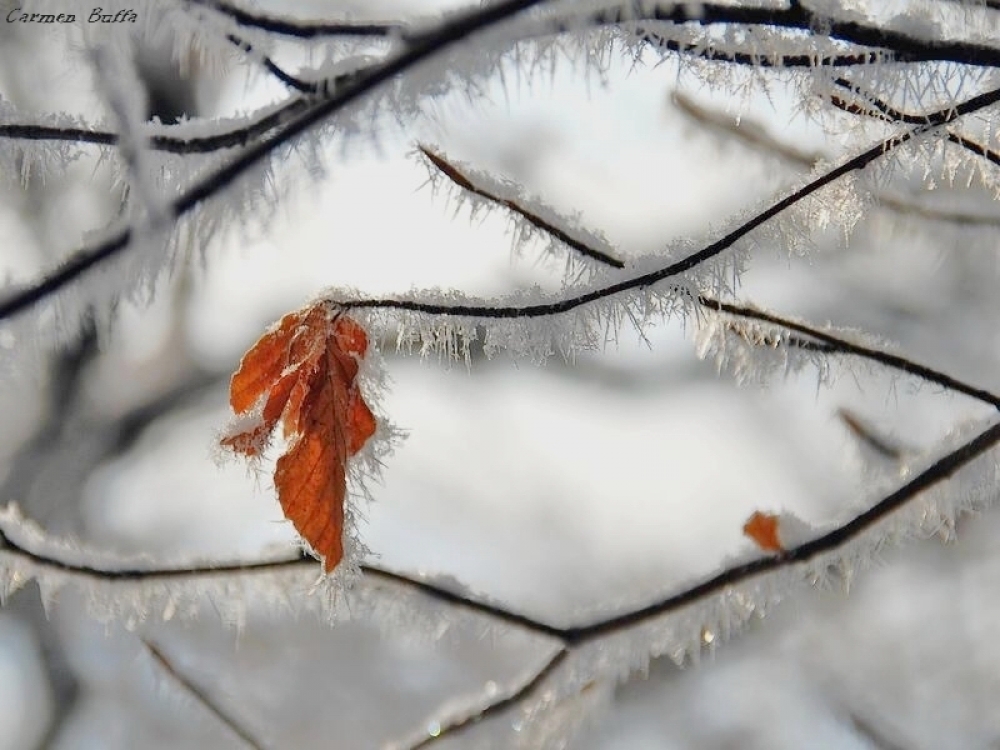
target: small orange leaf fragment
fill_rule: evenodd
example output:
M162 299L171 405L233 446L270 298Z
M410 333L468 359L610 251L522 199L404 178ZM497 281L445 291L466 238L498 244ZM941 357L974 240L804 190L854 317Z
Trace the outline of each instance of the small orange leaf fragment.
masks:
M321 302L286 316L246 353L231 381L230 402L235 413L245 414L254 406L260 404L260 420L221 440L220 444L252 458L260 453L280 422L289 446L276 462L274 480L283 513L313 550L322 557L326 573L331 572L343 557L344 502L346 491L347 459L358 452L377 429L376 420L356 385L356 377L369 342L363 328L352 319Z
M744 534L749 537L763 550L767 552L780 552L784 550L779 535L779 516L760 512L754 512L743 527Z

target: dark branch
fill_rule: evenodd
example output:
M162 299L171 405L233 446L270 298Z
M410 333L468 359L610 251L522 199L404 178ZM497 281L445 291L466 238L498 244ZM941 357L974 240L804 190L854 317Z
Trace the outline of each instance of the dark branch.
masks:
M249 169L262 161L275 150L409 68L480 31L547 0L506 0L454 18L412 40L410 45L399 55L361 70L329 97L306 109L303 114L273 134L255 142L228 164L202 179L173 201L169 209L173 219L181 217L210 197L229 186ZM58 269L37 283L13 294L0 303L0 319L11 317L61 289L91 268L116 256L129 246L133 230L125 229L117 232L102 243L76 252Z
M653 21L706 26L726 25L744 27L765 27L803 32L813 36L889 52L892 62L952 62L975 66L1000 67L1000 48L965 41L927 39L896 31L853 21L845 21L813 11L794 1L785 8L752 7L706 3L690 3L672 2L634 8L616 8L598 11L583 19L556 19L545 24L545 33L565 33L589 26L594 27Z
M561 661L567 651L578 645L641 625L653 619L681 609L705 598L719 594L754 577L809 562L823 554L836 551L903 507L919 494L941 482L1000 442L1000 423L997 423L938 460L903 486L848 522L810 541L774 555L731 567L702 582L647 606L587 625L564 628L547 625L420 580L415 580L400 574L368 568L365 575L381 576L396 583L411 587L438 600L502 619L537 633L559 639L565 646L554 659ZM108 570L93 566L66 562L27 549L4 537L5 551L46 567L104 580L147 580L171 577L222 576L301 565L308 558L302 557L285 560L213 567L166 570ZM558 666L558 662L548 665L513 695L500 700L485 709L483 713L459 720L445 727L448 733L456 731L527 696Z
M228 148L242 147L277 127L287 123L309 108L310 100L304 97L297 97L279 109L246 126L208 136L186 138L173 136L154 135L149 138L149 147L155 150L179 154L201 154ZM116 146L120 140L117 133L79 128L56 127L33 124L0 124L0 137L27 140L49 140L68 141L86 144Z
M317 83L303 80L287 72L275 63L269 56L255 52L253 46L249 43L232 34L227 34L226 39L248 55L257 57L265 69L285 85L301 93L316 94L321 88Z
M386 37L402 34L404 28L401 24L390 22L352 22L344 21L328 23L324 22L299 21L245 10L233 4L219 0L186 0L191 4L211 9L227 16L239 25L259 29L271 33L303 39L310 39L322 36Z
M949 141L965 148L971 152L986 159L995 165L1000 166L1000 153L985 146L978 142L949 130L948 135Z
M880 98L843 78L837 78L833 82L837 85L863 97L870 106L864 107L845 101L835 96L831 96L831 103L838 108L851 114L868 116L889 122L901 122L911 124L924 124L928 122L927 115L908 113L893 107ZM949 129L947 135L949 141L965 148L973 153L986 159L995 165L1000 166L1000 154L975 140L960 135Z
M369 566L362 566L361 570L366 577L378 578L416 590L443 603L461 607L573 645L637 625L717 593L756 576L809 561L821 554L834 551L866 531L924 491L948 478L956 471L1000 442L999 422L944 456L904 485L862 513L822 536L774 555L731 567L705 581L648 606L587 625L563 628L547 624L505 608L418 578ZM221 565L142 569L106 568L99 565L70 562L26 548L0 533L4 546L2 551L43 567L99 580L142 582L154 580L228 576L277 571L315 563L314 559L304 554L293 558Z
M838 77L833 80L834 84L864 99L868 106L863 106L849 102L835 96L831 96L831 103L838 108L851 114L867 116L889 122L900 122L917 125L926 123L927 119L925 115L912 114L904 112L893 107L879 97L844 78Z
M430 746L442 739L451 738L514 705L532 696L565 660L569 652L564 647L555 653L534 675L515 691L487 705L472 715L454 719L439 725L435 734L430 734L424 739L410 746L410 750L419 750Z
M156 645L142 638L141 641L155 661L185 690L192 695L218 720L249 747L258 750L264 750L264 745L259 742L244 728L218 705L207 692L179 672Z
M868 425L846 408L839 408L837 413L848 429L857 439L884 458L894 461L900 461L903 457L903 450L889 440L879 435Z
M572 237L564 231L512 200L502 198L475 184L454 165L425 146L419 145L418 150L443 174L456 185L469 192L492 201L506 208L515 214L525 218L528 222L584 256L618 269L625 268L624 262L604 252L591 247L585 243Z
M709 3L668 2L650 6L637 3L628 8L616 7L597 11L583 17L573 15L541 21L534 35L541 36L578 31L582 28L635 24L652 21L707 26L767 27L797 31L854 45L873 48L889 54L894 62L948 61L971 65L994 67L1000 65L1000 48L965 41L927 39L854 21L845 21L813 11L794 1L785 8L750 7ZM223 13L239 24L273 33L305 39L326 36L408 37L412 34L406 26L389 23L358 22L304 22L249 12L222 0L188 0L193 3ZM769 57L724 52L714 60L786 67L864 65L884 59L878 52L861 52L833 55L826 58L805 54L763 59ZM641 26L634 30L649 41L680 52L691 53L697 48L679 42L659 40L657 32Z
M856 356L917 377L952 391L966 395L1000 409L1000 397L987 390L975 387L941 372L899 356L880 350L853 343L828 333L774 314L750 307L739 306L702 296L697 301L705 307L742 318L762 321L804 335L827 346L826 352Z
M977 111L1000 101L1000 89L994 89L954 106L927 114L925 123L886 139L829 171L758 213L728 234L697 252L668 266L585 293L554 302L520 306L457 305L385 298L335 301L346 309L357 308L397 309L441 316L465 316L495 319L546 317L561 314L623 292L644 288L683 273L720 254L758 227L840 177L862 169L918 135L934 127L949 123L964 115ZM0 319L8 314L5 306L0 304Z
M886 59L886 53L874 51L818 55L814 54L751 53L730 49L723 49L708 47L703 43L685 42L670 38L661 32L650 30L640 26L634 29L634 34L648 44L689 57L693 57L710 62L719 62L754 67L779 69L794 68L832 68L851 67L876 64Z
M575 645L630 628L679 609L760 575L809 562L823 554L837 550L898 510L919 494L948 478L955 472L990 449L1000 441L1000 423L997 423L938 460L903 486L848 522L817 538L774 555L730 568L697 585L635 611L611 617L597 623L564 630L562 634L567 644Z

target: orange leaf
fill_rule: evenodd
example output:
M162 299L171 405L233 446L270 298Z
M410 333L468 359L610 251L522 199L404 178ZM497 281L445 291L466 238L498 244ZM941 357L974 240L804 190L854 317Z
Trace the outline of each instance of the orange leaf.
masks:
M293 332L301 321L301 313L293 313L283 317L278 326L264 334L244 356L241 361L240 366L232 378L230 388L230 403L235 413L241 414L247 411L272 385L275 380L285 368L288 345Z
M311 548L323 558L325 571L330 573L342 559L347 459L359 451L376 430L376 420L355 383L360 361L367 351L367 336L359 324L341 313L332 315L328 306L320 302L310 308L286 315L277 326L262 337L243 358L230 386L230 402L238 415L262 401L260 422L221 440L222 445L249 456L257 455L280 421L289 446L276 463L274 480L282 510Z
M759 512L755 512L748 520L743 528L744 534L749 537L763 550L769 552L780 552L784 550L779 535L779 516Z

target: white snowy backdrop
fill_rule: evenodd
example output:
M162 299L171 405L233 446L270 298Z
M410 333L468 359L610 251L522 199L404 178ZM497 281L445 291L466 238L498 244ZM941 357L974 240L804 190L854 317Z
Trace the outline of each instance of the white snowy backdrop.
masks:
M642 257L676 239L705 237L802 179L819 159L835 163L884 137L879 125L846 113L821 125L801 112L794 90L764 72L726 71L746 84L734 94L659 56L612 57L604 75L555 52L551 69L504 68L473 96L460 89L422 101L419 120L370 122L375 135L330 143L319 176L293 165L280 172L278 209L264 227L221 233L158 281L151 304L124 303L95 346L66 345L82 355L37 357L7 348L1 397L4 496L54 535L74 537L91 549L168 561L267 559L294 551L296 536L282 517L267 474L216 460L214 444L228 418L227 377L263 328L332 285L375 297L434 287L489 297L537 284L558 291L571 251L544 255L545 239L512 256L508 216L455 204L458 191L412 152L418 143L440 146L450 158L520 184L589 230L602 231L623 259ZM697 320L674 320L623 333L605 349L543 364L473 353L470 366L396 351L391 336L381 342L390 384L379 406L408 435L387 460L358 530L379 566L466 588L547 623L577 624L653 601L716 572L729 559L760 555L740 529L753 511L790 512L820 528L852 517L889 476L904 481L921 451L935 447L953 425L990 416L988 406L877 368L834 368L820 388L813 369L738 387L730 373L697 356ZM381 747L437 733L441 709L473 707L525 680L552 654L552 641L385 583L376 603L344 597L355 618L332 625L309 611L319 564L287 573L236 573L197 600L197 616L163 607L115 618L114 590L73 584L52 595L30 583L8 599L0 619L0 747ZM800 590L716 650L721 634L703 631L703 653L681 668L664 656L618 685L602 680L564 707L592 720L570 740L562 727L570 721L537 698L556 735L532 734L528 745L594 750L692 748L987 748L1000 746L1000 653L996 647L999 518L991 512L962 518L956 533L878 552L878 563L834 589ZM740 298L813 322L863 330L895 344L899 353L985 389L1000 389L996 255L1000 210L979 177L933 184L901 167L876 187L882 205L867 210L846 245L836 222L798 256L780 247L756 247L738 289ZM94 149L63 170L9 180L0 203L0 259L9 284L27 283L116 211L109 175ZM98 119L102 102L87 67L68 67L59 54L79 44L79 31L0 25L0 85L5 123L60 109ZM231 64L173 83L192 117L233 117L284 98L286 88L234 52ZM441 747L515 746L523 716L514 709L440 742ZM898 460L875 451L847 427L845 409L902 452ZM400 5L388 2L346 9L375 18L406 16ZM293 71L304 62L294 46L278 45L271 56ZM330 16L332 3L311 2L297 12ZM199 694L233 721L245 737L208 709ZM169 55L150 53L152 69L168 68Z

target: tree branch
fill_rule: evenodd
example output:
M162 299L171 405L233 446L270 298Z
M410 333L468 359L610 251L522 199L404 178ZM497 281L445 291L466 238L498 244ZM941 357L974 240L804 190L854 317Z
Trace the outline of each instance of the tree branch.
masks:
M263 67L277 79L290 88L305 94L314 94L320 91L320 87L317 83L303 80L287 72L275 63L269 56L255 51L253 45L233 34L227 34L225 39L249 56L258 59Z
M665 2L661 3L634 3L628 9L618 6L589 13L581 18L576 14L548 19L540 23L535 35L540 36L576 31L583 27L600 27L652 21L706 26L770 27L802 32L850 44L875 48L890 53L894 62L948 61L971 65L993 67L1000 65L1000 49L987 45L955 40L932 40L855 21L845 21L812 10L795 1L785 8L751 7L702 2ZM326 36L408 37L407 27L398 24L363 22L305 22L249 12L222 0L187 0L193 4L210 8L228 16L241 25L255 27L272 33L305 39ZM724 53L709 59L749 64L778 65L782 67L860 65L878 62L878 53L861 52L836 56L826 59L807 54L777 57L774 61L762 61L763 56ZM679 42L668 42L665 46L679 52L693 52ZM639 27L636 32L654 37L656 33Z
M183 689L189 693L216 718L219 722L223 724L247 746L256 750L264 750L264 745L258 741L232 717L227 714L211 697L206 691L200 688L188 678L179 672L158 646L145 639L139 639L153 658L165 672L169 674Z
M303 114L275 133L252 144L243 153L221 168L197 182L171 203L170 208L173 219L179 218L207 199L228 186L249 169L262 161L273 151L409 68L476 33L547 0L505 0L470 13L462 14L412 39L408 47L395 57L361 70L327 99L307 108ZM77 251L58 269L37 283L17 292L0 302L0 319L9 318L61 289L91 268L116 256L129 246L132 236L131 228L116 232L103 243Z
M814 539L781 552L727 568L708 579L646 606L585 625L566 627L556 627L452 591L429 582L373 568L362 568L366 575L383 577L395 583L410 587L444 602L500 619L541 635L558 639L568 651L598 639L636 627L710 597L722 595L734 586L756 577L807 563L826 553L834 552L854 540L928 489L941 482L1000 442L1000 423L996 423L938 460L904 485L844 524ZM3 535L5 553L23 558L40 566L97 579L143 581L202 576L225 576L299 565L310 559L304 557L244 564L152 570L114 570L64 561L23 547ZM544 669L511 697L505 697L483 711L493 713L514 701L530 697L544 681L545 674L557 664ZM447 733L454 732L476 721L476 716L470 716L446 726Z
M295 116L307 110L312 102L307 97L296 97L280 108L248 125L214 135L187 138L163 135L150 135L149 147L154 150L178 154L203 154L227 148L243 147L268 132L291 121ZM46 140L67 141L88 144L114 146L119 144L119 135L113 132L71 127L58 127L34 124L0 123L0 137L27 140Z
M941 482L1000 442L1000 423L996 423L938 460L905 484L866 510L843 524L812 540L769 556L732 566L705 580L646 606L580 626L556 627L452 591L429 582L373 568L362 568L366 576L380 576L445 602L500 619L541 635L557 639L564 645L550 663L514 693L484 708L483 712L445 724L438 736L454 733L476 722L480 716L497 712L534 691L573 649L598 639L636 627L710 597L722 595L733 587L758 576L807 563L824 554L836 551L857 538L922 493ZM156 579L243 574L304 564L305 557L222 566L143 570L105 569L96 566L68 562L25 548L3 535L5 554L21 557L40 566L96 579L144 581Z
M651 619L677 610L711 595L720 593L735 585L767 573L809 562L823 554L837 550L870 529L926 490L941 482L1000 442L1000 423L996 423L935 462L904 485L844 524L812 540L772 555L729 568L695 586L634 611L610 617L596 623L563 630L562 636L567 644L575 646L642 624Z
M759 309L726 303L701 295L697 301L705 307L741 318L762 321L804 335L825 345L825 352L856 356L914 376L954 392L958 392L1000 409L1000 395L971 385L946 374L900 356L850 342L818 329Z
M501 713L506 709L532 696L561 665L570 653L564 648L560 648L528 679L520 687L506 695L491 702L472 714L464 716L455 716L442 722L435 721L434 732L429 732L425 738L409 746L409 750L421 750L432 745L445 738L452 738L473 727L485 720Z
M401 35L405 28L402 24L391 22L357 22L341 21L332 23L311 21L300 21L246 10L223 0L185 0L188 4L209 8L228 17L241 26L256 28L270 33L302 39L311 39L321 36L388 37Z
M605 252L592 247L581 240L576 239L566 232L514 200L503 198L484 187L474 184L472 178L442 156L423 145L418 145L418 149L436 169L453 183L469 193L483 197L505 208L528 221L531 225L571 248L581 255L611 267L621 269L625 267L625 262Z
M647 287L690 270L720 254L758 227L840 177L862 169L915 137L941 125L947 124L966 114L977 111L1000 101L1000 89L994 89L954 106L927 114L925 123L884 140L811 181L791 194L758 213L738 227L698 252L662 268L579 295L548 303L502 306L460 304L442 304L387 298L369 298L350 300L330 300L346 309L396 309L438 316L463 316L498 319L546 317L561 314L620 293ZM0 318L8 316L8 305L0 304Z
M875 48L890 53L893 62L950 62L983 67L1000 67L1000 48L970 42L928 39L855 21L845 21L811 10L799 2L792 2L786 8L754 7L708 3L671 2L647 4L640 3L628 9L616 8L594 12L584 19L555 19L546 24L546 33L562 33L579 29L581 25L594 27L650 21L711 26L765 27L805 32L813 36L865 47Z

